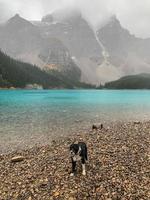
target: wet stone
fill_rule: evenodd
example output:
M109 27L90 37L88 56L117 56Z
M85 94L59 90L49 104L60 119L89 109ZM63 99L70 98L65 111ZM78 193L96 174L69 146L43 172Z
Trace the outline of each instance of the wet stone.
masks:
M24 160L26 158L22 156L16 156L12 158L11 157L11 162L15 162L13 163L17 162L20 162Z

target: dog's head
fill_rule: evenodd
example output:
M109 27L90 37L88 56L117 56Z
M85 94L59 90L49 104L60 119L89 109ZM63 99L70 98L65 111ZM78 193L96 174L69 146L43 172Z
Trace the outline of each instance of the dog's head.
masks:
M81 147L77 144L72 144L70 147L70 155L74 162L75 160L75 162L81 160L81 156L80 155L81 151Z
M75 154L76 156L79 150L79 145L77 144L71 144L70 147L70 154L72 158L73 156L74 158Z

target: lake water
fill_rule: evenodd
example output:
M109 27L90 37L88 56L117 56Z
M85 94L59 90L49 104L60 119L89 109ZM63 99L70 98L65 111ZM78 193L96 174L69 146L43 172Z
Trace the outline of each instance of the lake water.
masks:
M9 148L17 148L24 147L27 145L31 146L37 143L49 143L50 139L54 136L64 135L82 131L92 126L93 123L102 123L118 121L143 120L150 120L150 90L11 90L0 90L0 149Z

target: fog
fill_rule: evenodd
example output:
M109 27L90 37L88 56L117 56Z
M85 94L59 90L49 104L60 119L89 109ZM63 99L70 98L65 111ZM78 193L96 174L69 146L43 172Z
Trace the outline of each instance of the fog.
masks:
M115 14L120 21L123 27L127 28L131 33L137 36L145 38L146 37L150 37L150 0L110 0L52 0L12 0L14 1L8 0L0 0L0 22L4 22L15 14L18 13L23 17L29 20L40 20L45 15L53 12L57 10L64 10L69 11L76 10L81 12L82 14L95 29L109 19L109 17Z

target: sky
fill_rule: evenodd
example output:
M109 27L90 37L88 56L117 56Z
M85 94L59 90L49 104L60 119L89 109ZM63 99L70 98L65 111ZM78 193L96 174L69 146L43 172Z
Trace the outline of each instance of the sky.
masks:
M76 10L81 12L84 18L86 18L93 28L95 29L100 26L109 19L112 15L116 15L120 22L123 27L127 29L133 34L139 37L145 38L150 37L150 0L0 0L0 23L5 21L17 13L23 17L29 20L39 20L45 15L53 12L56 10L61 10L63 9L69 11Z

